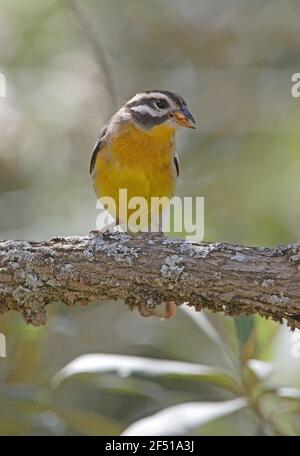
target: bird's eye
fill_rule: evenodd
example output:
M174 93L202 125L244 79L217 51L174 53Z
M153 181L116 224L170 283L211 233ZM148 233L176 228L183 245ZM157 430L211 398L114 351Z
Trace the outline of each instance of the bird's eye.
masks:
M166 100L162 99L160 100L158 100L154 101L154 106L159 109L166 109L168 106L168 104Z

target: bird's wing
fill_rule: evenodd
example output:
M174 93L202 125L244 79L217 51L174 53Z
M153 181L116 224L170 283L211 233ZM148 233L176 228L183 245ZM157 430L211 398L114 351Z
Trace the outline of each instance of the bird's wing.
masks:
M93 151L90 164L90 174L92 174L96 162L97 156L101 149L104 144L104 141L107 130L107 125L105 125L101 130L96 144Z
M179 160L176 149L175 148L174 155L174 163L176 170L177 177L179 177Z

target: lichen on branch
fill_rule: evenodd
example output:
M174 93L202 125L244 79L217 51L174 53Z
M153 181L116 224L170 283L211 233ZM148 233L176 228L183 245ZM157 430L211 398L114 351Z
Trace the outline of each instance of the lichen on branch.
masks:
M46 242L12 241L0 241L0 313L12 310L19 312L27 323L38 325L46 323L46 305L59 301L68 305L83 304L110 299L123 299L130 308L145 306L154 307L165 301L174 301L179 305L185 302L199 311L204 308L234 316L256 313L279 322L286 320L291 328L300 328L300 245L296 244L271 248L247 247L222 243L192 243L181 239L167 238L161 235L147 234L131 237L123 233L106 234L93 233L88 237L58 237Z

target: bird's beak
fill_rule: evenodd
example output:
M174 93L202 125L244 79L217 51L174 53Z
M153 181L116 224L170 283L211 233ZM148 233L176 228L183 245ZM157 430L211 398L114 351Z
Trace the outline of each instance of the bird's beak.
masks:
M191 113L186 106L182 106L179 110L173 112L173 115L176 122L180 125L189 128L196 128L196 123Z

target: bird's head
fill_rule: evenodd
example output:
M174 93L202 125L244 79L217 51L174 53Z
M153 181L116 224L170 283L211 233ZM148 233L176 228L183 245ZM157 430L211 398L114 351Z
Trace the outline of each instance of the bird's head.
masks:
M182 126L190 128L195 128L195 121L184 100L181 96L172 92L164 90L150 90L144 92L138 93L125 104L124 108L126 112L138 127L146 130L150 130L154 127L161 126L167 126L174 129L178 126Z

